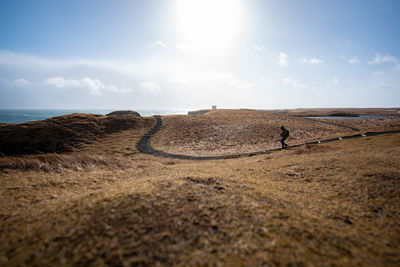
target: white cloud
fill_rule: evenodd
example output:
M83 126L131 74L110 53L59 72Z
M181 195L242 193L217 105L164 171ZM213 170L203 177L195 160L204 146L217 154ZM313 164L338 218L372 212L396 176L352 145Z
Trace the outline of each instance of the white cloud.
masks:
M14 86L18 86L23 87L32 86L32 83L31 82L21 78L19 79L13 80L12 83Z
M279 65L284 67L288 65L288 55L287 55L284 53L280 52L277 59Z
M309 58L311 59L304 58L303 61L304 63L317 64L321 64L324 62L320 59L314 58Z
M11 80L11 81L7 79L0 79L1 82L8 86L17 87L30 87L34 85L33 83L25 79L21 78L13 80Z
M70 79L65 79L62 77L53 77L45 79L44 83L48 85L51 85L58 88L69 87L77 87L81 85L81 84L78 80Z
M242 106L248 104L249 99L251 99L251 104L260 99L255 99L256 85L250 81L241 78L229 71L220 69L195 70L190 68L182 68L182 66L171 66L172 71L166 85L166 90L174 91L178 93L176 96L181 99L187 101L190 99L190 103L203 103L203 105L211 105L210 101L217 103L222 106Z
M152 82L146 81L139 83L139 87L142 89L142 92L147 93L153 94L154 95L160 92L161 92L161 87L160 87L156 84Z
M54 91L54 88L71 88L71 94L80 92L76 90L86 90L93 95L109 94L94 104L100 107L111 106L117 106L128 103L144 108L185 107L199 107L208 104L211 98L217 103L232 107L236 105L242 106L245 100L251 98L248 103L254 103L253 96L249 92L255 87L252 82L239 78L240 73L231 72L230 66L210 64L206 61L201 62L201 56L197 57L190 56L175 59L175 54L167 55L160 57L154 56L142 61L121 61L78 59L64 60L44 58L12 53L5 53L0 50L0 70L4 69L18 77L35 77L39 82L34 83L35 88L44 92L51 90L61 97L57 100L65 106L81 106L84 101L89 104L93 103L87 95L82 95L81 102L75 103L68 100L63 101L62 96L69 96L68 90ZM10 84L0 79L0 82L10 88ZM134 97L130 95L125 97L124 93L129 94L135 93ZM155 93L154 97L150 98L147 95ZM188 50L192 47L180 47Z
M65 79L62 77L53 77L45 79L44 84L53 86L58 88L71 87L79 87L88 89L92 95L102 95L104 91L115 93L128 93L133 91L129 88L125 89L120 89L113 85L107 85L103 83L98 79L94 79L86 77L79 80L75 79Z
M299 82L297 80L285 77L284 76L281 80L282 83L288 85L292 86L293 88L302 89L313 89L313 87L303 84L302 84Z
M219 70L211 70L195 71L186 69L176 68L171 75L173 77L167 80L170 83L178 84L185 87L187 89L191 88L195 88L201 91L209 93L211 91L216 91L228 93L233 93L232 89L250 89L256 87L250 82L244 81L233 74L227 71Z
M86 77L82 79L80 81L83 87L89 88L90 92L94 95L100 95L102 94L101 90L104 89L108 88L109 87L105 85L100 82L101 81L97 79L93 79ZM115 86L111 86L111 91L114 91Z
M246 82L239 80L233 80L228 83L228 85L229 85L240 90L247 91L256 88L256 86L252 83Z
M352 57L349 59L349 63L352 64L359 63L360 62L358 58L359 57Z
M201 108L215 103L225 107L271 107L327 105L362 104L362 100L346 100L341 93L354 92L353 88L365 88L366 92L380 86L388 85L394 88L399 88L400 61L386 69L375 83L371 83L367 75L355 77L348 73L355 81L351 84L343 77L336 78L322 75L301 75L295 71L285 74L285 69L277 69L278 66L290 66L292 58L282 52L273 54L270 61L245 66L240 70L233 59L229 64L213 64L220 59L210 62L207 58L203 60L201 52L197 57L191 52L181 54L175 46L173 50L167 48L160 57L151 51L149 56L139 61L123 61L80 59L51 59L10 53L0 52L1 93L0 104L4 107L13 107L13 103L7 104L8 94L12 96L18 94L18 87L12 88L11 84L23 84L22 79L18 82L13 79L20 78L31 83L34 90L25 90L27 100L40 95L40 100L31 101L33 107L53 108L51 105L66 108L93 106L98 108L109 107L168 108ZM384 98L394 103L400 94L393 89L389 94L370 96L375 99L365 103L383 103ZM291 97L282 102L282 97L287 96L286 90L290 91ZM181 50L194 49L181 43ZM380 55L376 61L391 60ZM348 63L352 56L347 56L342 63ZM256 78L266 75L260 81ZM340 53L336 58L340 61ZM264 70L271 73L264 74ZM103 93L104 97L97 97ZM303 57L296 59L302 61ZM60 90L54 88L65 88ZM267 68L264 64L269 64Z
M22 73L42 72L46 73L63 72L67 70L73 70L76 68L81 70L82 68L104 72L126 75L138 75L143 72L143 62L126 62L106 60L78 59L65 60L57 59L49 59L28 55L2 51L0 49L0 67L12 70L16 70Z
M398 61L399 60L395 57L387 54L386 55L382 55L378 53L376 53L374 58L373 59L368 61L368 65L369 64L373 65L371 64L389 63L397 63Z
M152 49L160 48L161 49L166 49L167 47L167 46L163 41L159 40L157 40L150 44L149 45L148 47Z
M163 48L167 48L167 46L163 41L159 40L154 42L154 46L157 46Z
M254 45L253 48L253 50L259 52L263 52L265 48L265 47L257 45Z

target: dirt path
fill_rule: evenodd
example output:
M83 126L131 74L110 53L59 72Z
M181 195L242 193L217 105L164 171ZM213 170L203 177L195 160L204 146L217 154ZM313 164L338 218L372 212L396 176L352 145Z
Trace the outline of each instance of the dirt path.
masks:
M162 125L162 117L158 115L155 115L156 121L156 125L148 132L143 136L136 146L139 151L143 153L152 155L157 156L179 159L196 160L207 160L224 159L228 159L253 156L263 154L267 154L273 152L282 150L282 148L270 149L262 151L247 153L236 154L216 156L193 156L178 154L174 154L158 150L152 148L150 144L150 140L160 129ZM369 132L354 135L342 136L342 137L320 140L289 146L289 149L302 146L308 144L318 144L325 143L342 140L364 137L369 136L375 136L385 134L396 133L400 133L400 130L395 130L391 131ZM343 127L350 128L355 131L360 131L357 129L341 125L338 125Z

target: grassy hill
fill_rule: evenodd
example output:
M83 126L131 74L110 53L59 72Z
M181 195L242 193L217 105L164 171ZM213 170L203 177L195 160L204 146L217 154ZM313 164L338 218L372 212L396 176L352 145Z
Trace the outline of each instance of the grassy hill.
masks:
M149 118L143 118L138 115L132 114L115 115L107 116L92 114L78 114L74 114L57 117L41 121L37 121L18 124L6 124L0 125L0 153L7 155L21 155L43 153L57 153L72 152L83 145L92 143L99 138L115 133L130 129L143 129L144 125L149 123Z
M400 259L400 185L400 134L392 134L341 141L326 144L308 145L263 155L236 159L200 161L169 159L139 153L123 154L124 149L130 143L133 148L141 135L151 128L154 119L149 118L149 123L131 138L128 130L104 136L72 153L33 155L22 157L0 157L0 264L4 266L39 265L209 265L246 266L273 265L337 265L396 266ZM153 140L155 146L166 146L168 135L175 143L170 143L170 149L198 153L195 142L183 150L184 142L177 142L186 130L189 135L222 147L224 141L212 140L203 132L219 124L221 128L218 134L235 135L238 130L242 139L248 135L250 140L237 140L245 144L257 139L264 129L274 129L275 124L261 123L264 114L253 114L254 118L246 123L247 112L225 111L220 113L182 117L172 116L164 118L165 124ZM308 122L303 129L321 129L325 124ZM251 137L247 128L261 129ZM234 128L229 132L230 125L244 125L243 130ZM251 149L259 149L266 144L254 145ZM300 123L296 117L288 123ZM295 129L292 142L297 141ZM343 130L338 128L338 132L327 132L334 135ZM318 137L318 130L310 135ZM39 167L47 162L48 168ZM382 120L375 130L382 126Z

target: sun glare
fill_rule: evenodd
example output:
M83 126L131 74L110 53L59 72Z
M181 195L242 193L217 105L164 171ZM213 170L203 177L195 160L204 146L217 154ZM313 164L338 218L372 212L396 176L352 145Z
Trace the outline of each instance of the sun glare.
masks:
M178 41L188 48L195 50L206 52L220 52L233 46L243 29L244 13L243 0L176 0L175 15L176 30Z

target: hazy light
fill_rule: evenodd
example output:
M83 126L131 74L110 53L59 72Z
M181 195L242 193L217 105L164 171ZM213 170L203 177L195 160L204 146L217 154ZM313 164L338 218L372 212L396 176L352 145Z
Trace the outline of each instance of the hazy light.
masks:
M233 47L243 29L244 15L245 14L243 4L241 0L176 0L175 7L175 18L176 30L178 41L191 50L210 53L224 52L227 49Z

